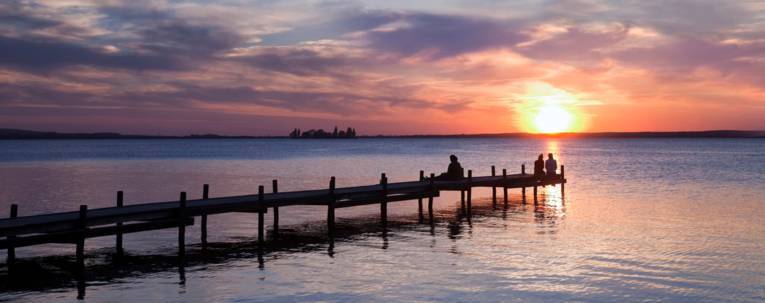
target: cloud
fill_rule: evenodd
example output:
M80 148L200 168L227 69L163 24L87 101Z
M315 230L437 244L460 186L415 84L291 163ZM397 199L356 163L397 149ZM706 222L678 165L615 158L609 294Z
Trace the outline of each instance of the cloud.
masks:
M419 54L429 58L437 59L492 48L511 47L515 44L525 40L526 36L519 31L512 23L495 20L461 16L450 16L427 14L406 14L397 24L393 24L388 28L384 28L367 32L365 36L370 47L379 51L390 52L405 56L411 56Z
M567 27L547 38L519 47L518 51L528 57L537 59L563 61L582 61L586 62L603 58L602 49L611 47L626 39L630 29L628 25L611 26L605 29L593 30L577 27Z
M0 66L3 66L30 72L47 72L57 69L79 66L86 66L132 70L179 69L183 66L179 61L165 56L149 54L127 53L111 53L81 45L61 41L49 40L27 40L0 36Z
M698 0L660 2L628 1L623 5L597 0L498 3L493 1L439 3L438 8L429 2L310 2L240 2L114 1L77 3L57 1L2 1L0 7L0 108L8 117L14 113L50 118L65 110L72 118L97 112L130 122L130 118L176 116L177 126L202 116L237 117L238 125L248 117L306 118L371 121L402 121L391 126L400 132L412 124L435 133L433 125L454 131L513 131L512 97L522 94L527 83L548 83L551 87L596 100L586 105L596 109L618 105L624 112L634 103L670 104L663 99L683 100L671 106L691 106L695 103L752 106L765 91L765 35L762 4Z

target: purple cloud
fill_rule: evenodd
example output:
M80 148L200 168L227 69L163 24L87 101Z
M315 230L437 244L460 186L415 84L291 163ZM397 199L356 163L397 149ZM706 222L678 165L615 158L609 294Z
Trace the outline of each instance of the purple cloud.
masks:
M366 37L371 48L379 51L390 52L405 56L410 56L423 51L431 51L430 57L436 59L492 48L509 47L528 38L520 32L518 28L511 23L490 19L481 19L472 17L435 15L429 14L411 14L403 17L400 21L406 24L390 30L372 31L367 33Z

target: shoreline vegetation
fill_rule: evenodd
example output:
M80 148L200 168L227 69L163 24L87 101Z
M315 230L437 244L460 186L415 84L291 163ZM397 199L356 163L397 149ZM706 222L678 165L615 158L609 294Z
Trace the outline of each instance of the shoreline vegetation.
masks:
M289 138L296 139L325 139L329 138L334 139L345 139L356 138L357 136L355 128L348 127L346 130L338 130L338 126L335 126L333 131L331 132L324 131L323 129L311 129L307 131L302 132L300 128L296 128L289 134Z
M145 135L124 134L109 132L85 133L64 133L45 131L35 131L16 129L0 129L0 140L7 139L285 139L289 138L312 139L383 138L521 138L765 138L765 131L718 130L696 131L650 132L601 132L579 133L538 134L530 133L506 133L484 134L447 134L437 135L433 134L411 135L369 135L357 136L355 128L349 128L340 135L341 131L328 132L320 129L303 132L296 128L289 136L235 136L212 134L195 134L184 136ZM351 130L351 136L348 135L348 130Z

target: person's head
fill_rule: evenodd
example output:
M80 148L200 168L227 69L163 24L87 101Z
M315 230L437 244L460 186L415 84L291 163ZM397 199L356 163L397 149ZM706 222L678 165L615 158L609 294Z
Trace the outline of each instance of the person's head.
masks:
M543 160L543 154L539 154L538 159L539 160Z
M457 162L458 160L457 156L453 155L449 155L451 156L449 157L451 162Z
M553 154L552 153L548 153L548 157L549 159L553 159Z

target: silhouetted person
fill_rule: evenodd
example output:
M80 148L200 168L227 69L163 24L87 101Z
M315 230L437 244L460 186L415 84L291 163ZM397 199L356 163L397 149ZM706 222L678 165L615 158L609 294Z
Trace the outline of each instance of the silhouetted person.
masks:
M450 163L448 167L447 172L440 175L436 177L436 180L458 180L464 178L464 170L461 165L458 161L458 158L454 155L450 155Z
M549 177L554 177L556 176L557 166L557 161L553 158L553 154L552 153L548 153L548 160L547 158L545 165L548 178Z
M545 166L543 154L539 154L538 158L534 163L534 176L538 178L542 178L545 174L544 169L544 164Z

